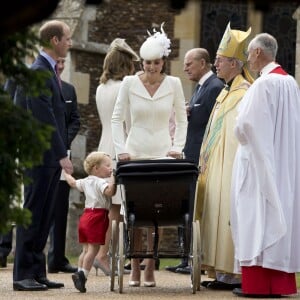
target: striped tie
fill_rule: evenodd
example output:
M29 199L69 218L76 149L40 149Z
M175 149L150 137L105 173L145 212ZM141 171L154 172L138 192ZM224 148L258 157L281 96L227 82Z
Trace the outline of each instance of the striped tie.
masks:
M62 86L62 84L59 72L58 68L58 64L56 64L55 67L55 71L59 84L61 88Z

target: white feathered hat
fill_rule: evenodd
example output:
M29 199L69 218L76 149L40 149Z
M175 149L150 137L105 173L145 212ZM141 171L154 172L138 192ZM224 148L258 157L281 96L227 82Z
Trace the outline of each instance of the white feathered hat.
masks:
M162 23L161 26L161 32L157 32L154 28L153 31L153 35L148 31L149 36L145 42L142 45L140 49L140 57L145 60L153 60L158 59L164 57L168 57L171 51L170 47L171 43L170 39L168 39L166 34L163 29L164 23Z

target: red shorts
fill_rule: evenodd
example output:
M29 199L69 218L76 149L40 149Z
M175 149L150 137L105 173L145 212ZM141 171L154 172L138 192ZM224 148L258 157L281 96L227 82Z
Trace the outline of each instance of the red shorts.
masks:
M96 244L105 245L105 240L106 232L108 228L109 224L109 219L108 215L109 211L107 209L97 208L92 209L84 209L84 211L80 218L78 228L79 243L83 243Z

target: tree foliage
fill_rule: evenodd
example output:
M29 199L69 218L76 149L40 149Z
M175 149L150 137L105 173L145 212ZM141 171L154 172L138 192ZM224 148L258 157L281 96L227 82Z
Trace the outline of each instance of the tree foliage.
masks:
M45 91L45 82L48 74L44 72L38 72L30 70L23 59L27 56L31 56L37 51L36 46L39 41L34 32L28 29L26 29L21 32L14 33L0 42L0 71L2 75L0 90L0 164L1 168L0 177L0 232L4 232L11 228L11 223L21 224L27 226L31 220L31 216L30 211L22 208L22 185L28 183L29 179L26 175L25 170L34 166L39 165L42 161L44 151L49 148L51 135L53 128L40 122L32 116L30 112L13 104L13 100L9 94L4 91L4 80L12 77L17 85L21 85L28 95L34 96Z

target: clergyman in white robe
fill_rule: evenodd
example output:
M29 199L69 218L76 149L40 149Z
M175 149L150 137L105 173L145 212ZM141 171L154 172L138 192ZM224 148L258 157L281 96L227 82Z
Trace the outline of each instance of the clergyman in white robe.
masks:
M299 86L293 77L285 73L278 64L271 62L262 69L261 75L248 90L240 104L235 131L239 144L233 168L231 210L231 227L235 250L235 271L240 272L241 268L258 266L263 268L290 273L295 273L300 271L300 170L300 97Z

